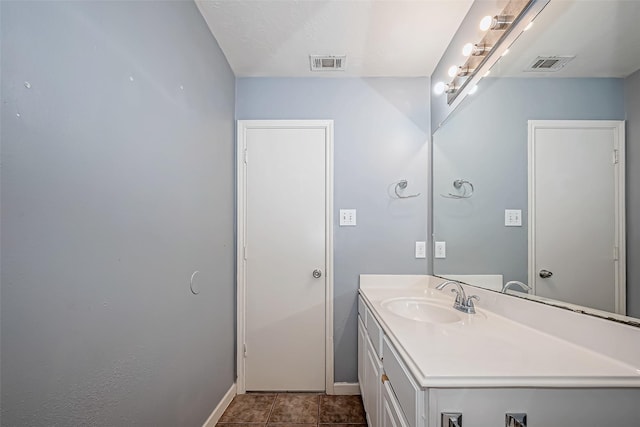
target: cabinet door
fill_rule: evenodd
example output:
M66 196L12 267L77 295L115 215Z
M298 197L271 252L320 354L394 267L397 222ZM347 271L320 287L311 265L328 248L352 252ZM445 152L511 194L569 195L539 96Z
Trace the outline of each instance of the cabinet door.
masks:
M382 387L382 396L381 427L408 427L408 425L404 419L402 412L394 396L388 381L385 381Z
M369 338L365 336L366 346L366 351L364 368L365 386L363 402L365 409L369 416L371 427L379 427L379 418L381 379L381 371L379 367L379 360L376 352Z
M410 427L424 427L424 393L415 381L409 371L404 364L402 359L388 339L384 336L384 354L383 369L389 380L390 386L399 405L405 415Z
M364 400L364 392L365 388L364 379L364 370L366 349L365 345L366 341L366 336L367 332L363 322L360 316L358 316L358 348L357 346L358 354L358 382L359 380L361 394Z

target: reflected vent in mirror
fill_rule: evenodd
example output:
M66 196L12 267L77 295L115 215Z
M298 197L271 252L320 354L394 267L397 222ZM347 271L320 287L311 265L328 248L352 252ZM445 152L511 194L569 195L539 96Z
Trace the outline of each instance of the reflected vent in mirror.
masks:
M345 55L336 56L316 55L309 55L310 61L311 71L344 71L345 67L346 59Z
M557 71L561 69L570 61L576 57L574 56L549 56L545 57L539 56L523 71L549 72L553 72Z

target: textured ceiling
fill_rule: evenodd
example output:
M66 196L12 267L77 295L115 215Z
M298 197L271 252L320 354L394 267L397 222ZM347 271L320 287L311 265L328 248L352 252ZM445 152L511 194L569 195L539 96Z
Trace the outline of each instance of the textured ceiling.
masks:
M403 77L430 76L473 1L469 0L270 0L222 0L196 0L197 5L234 71L238 77L258 76L291 77L332 76ZM332 55L347 55L345 72L334 71L310 72L309 54Z

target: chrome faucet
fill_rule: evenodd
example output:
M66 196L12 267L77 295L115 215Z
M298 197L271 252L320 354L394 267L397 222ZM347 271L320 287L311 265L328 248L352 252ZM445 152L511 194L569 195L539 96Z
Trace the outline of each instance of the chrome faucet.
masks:
M528 292L528 291L532 290L531 286L519 281L508 281L502 288L501 292L504 293L514 285L517 285Z
M453 307L458 310L468 314L475 314L475 309L473 299L479 300L478 296L474 295L467 297L463 287L462 287L460 283L454 280L450 280L443 283L437 286L436 289L441 291L448 285L452 284L456 285L457 289L452 289L451 291L456 293L456 296Z

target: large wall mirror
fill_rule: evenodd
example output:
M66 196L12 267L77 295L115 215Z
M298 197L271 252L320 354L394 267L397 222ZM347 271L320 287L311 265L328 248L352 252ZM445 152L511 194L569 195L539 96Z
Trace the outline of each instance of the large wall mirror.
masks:
M506 294L581 307L598 314L613 313L640 319L640 0L551 0L535 19L533 26L522 34L479 83L477 92L467 97L433 134L433 186L434 274L499 291L510 281Z

